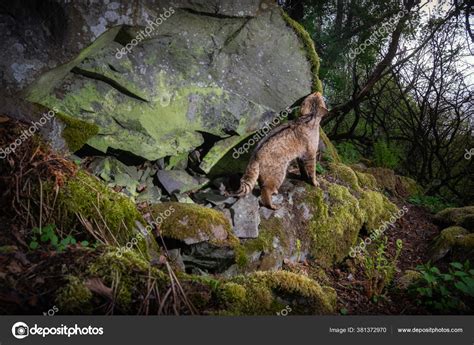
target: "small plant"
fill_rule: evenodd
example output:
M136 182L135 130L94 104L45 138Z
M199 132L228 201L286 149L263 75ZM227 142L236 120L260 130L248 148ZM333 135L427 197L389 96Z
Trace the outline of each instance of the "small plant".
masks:
M408 199L409 202L415 205L423 206L429 209L431 213L436 213L446 208L451 207L455 207L455 205L446 201L442 198L437 196L417 195L413 196Z
M386 251L387 237L385 236L382 241L380 239L377 248L374 252L371 252L365 247L359 257L360 263L367 279L366 288L366 292L368 297L376 301L383 291L386 286L390 284L394 276L397 266L398 259L403 246L402 240L398 239L396 241L396 252L394 257L392 260Z
M301 243L300 239L296 239L296 249L297 257L297 261L300 261L301 253Z
M41 244L49 245L59 252L61 252L65 250L67 246L72 245L77 243L76 239L73 236L69 235L64 238L60 240L56 233L56 229L54 224L50 224L42 228L33 228L32 233L31 241L29 245L30 249L36 250ZM87 241L81 241L80 243L83 247L87 247L90 243Z
M382 140L378 140L374 145L374 161L377 166L382 167L393 169L398 165L400 158L400 154L398 148Z
M429 309L444 313L462 310L468 310L473 301L474 295L474 269L470 269L470 262L468 260L463 264L456 262L450 263L448 273L443 273L436 267L428 263L424 265L417 266L417 271L418 269L423 276L410 287L410 293L416 297L418 303L424 305Z

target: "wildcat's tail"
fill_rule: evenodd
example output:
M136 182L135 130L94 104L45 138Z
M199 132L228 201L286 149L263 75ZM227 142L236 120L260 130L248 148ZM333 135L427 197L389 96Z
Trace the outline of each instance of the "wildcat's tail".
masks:
M240 181L240 187L238 191L234 194L239 197L244 196L250 193L256 185L259 174L259 163L255 160L251 160L248 165L244 174Z

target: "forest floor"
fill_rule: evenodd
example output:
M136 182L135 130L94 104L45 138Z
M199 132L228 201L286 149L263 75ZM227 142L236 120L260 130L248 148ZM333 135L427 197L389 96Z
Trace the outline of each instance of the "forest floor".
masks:
M299 264L286 264L287 269L310 276L319 281L324 285L329 285L337 291L337 309L341 314L356 315L375 315L432 314L415 301L405 290L401 290L396 287L396 283L406 270L415 270L417 266L428 262L430 258L429 248L432 241L439 233L441 229L433 223L431 213L423 207L400 202L392 199L400 208L406 205L409 209L403 217L397 220L393 227L389 227L384 233L388 240L385 245L388 261L395 257L397 239L402 240L403 247L396 263L396 270L392 282L385 287L382 294L375 298L368 295L367 288L369 281L362 266L354 259L348 258L339 264L323 269L325 274L321 279L321 266L316 262L308 260L307 262ZM445 262L437 262L437 265L444 266Z
M394 285L388 287L382 295L375 298L368 298L366 291L367 278L361 266L353 264L354 260L350 259L336 268L327 269L326 273L331 281L331 285L337 290L338 300L338 310L344 310L344 313L361 315L382 314L400 315L405 314L430 314L420 306L407 294L406 290L399 290ZM392 282L396 282L403 274L405 270L415 270L417 266L429 261L429 246L432 240L439 234L440 230L432 221L432 215L423 207L407 204L409 211L383 234L388 238L386 249L392 259L395 255L397 238L403 241L403 247L397 262L397 268Z
M24 240L25 236L24 231L7 217L0 217L0 243L6 248L11 247L11 253L0 253L9 255L0 255L0 276L16 277L16 291L0 291L0 313L15 314L30 313L34 310L38 311L46 308L51 304L50 297L47 293L36 291L35 286L44 284L45 280L51 282L51 290L55 290L61 272L57 272L62 265L70 265L78 262L83 255L92 255L72 246L66 253L58 254L53 251L40 254L32 254L28 249L28 245ZM358 315L372 315L431 314L420 306L408 295L406 290L400 290L396 288L394 283L386 288L382 294L376 298L370 298L367 293L368 280L361 265L356 263L354 259L349 258L339 264L325 269L327 279L324 283L333 287L337 293L337 309L341 314ZM391 258L395 257L396 242L399 238L403 243L403 248L396 264L397 269L394 276L393 283L402 276L404 272L429 261L429 245L440 232L438 226L433 223L432 216L424 207L393 201L397 203L399 207L406 205L408 209L404 216L397 220L394 226L388 228L383 235L387 237L386 250ZM322 269L314 262L309 261L303 264L291 265L287 269L296 270L311 276L313 271ZM39 269L31 262L41 262L44 268ZM41 258L33 257L37 255L41 255Z
M51 290L55 290L60 273L60 265L77 265L83 255L91 255L91 253L85 253L79 248L72 247L64 253L58 255L54 252L45 252L41 254L43 258L34 258L28 252L28 245L24 242L21 229L4 217L1 217L0 228L0 243L12 245L12 255L0 255L0 275L8 275L17 277L16 283L17 287L16 291L0 291L1 313L14 314L30 313L34 310L39 311L50 308L51 300L47 293L36 291L35 286L44 284L46 279L51 285ZM431 314L416 303L404 290L399 290L393 285L386 288L384 293L375 299L367 296L366 290L367 279L361 266L355 263L353 259L347 259L342 263L324 270L329 281L325 282L336 290L338 298L337 310L343 314L356 315L374 315ZM386 250L392 258L395 254L396 242L400 238L403 242L403 248L397 263L397 268L393 281L396 282L406 269L415 269L417 265L425 263L429 260L429 245L433 238L439 233L440 229L433 223L431 214L423 207L407 204L409 211L384 233L387 237ZM308 262L304 264L292 265L290 269L305 272L310 276L312 269L316 266L314 262ZM43 267L39 269L31 262L41 262Z

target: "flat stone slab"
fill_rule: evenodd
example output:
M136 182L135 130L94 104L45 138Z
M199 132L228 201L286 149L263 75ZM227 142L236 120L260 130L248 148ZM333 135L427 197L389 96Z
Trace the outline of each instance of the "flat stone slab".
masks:
M201 178L196 178L190 175L186 171L180 170L159 170L157 173L157 177L160 182L166 191L170 194L180 194L189 191L198 189L207 183L209 179Z
M250 194L240 199L231 207L231 211L233 218L233 231L236 236L240 238L257 238L259 234L258 228L260 223L260 219L258 198L253 195L254 194Z

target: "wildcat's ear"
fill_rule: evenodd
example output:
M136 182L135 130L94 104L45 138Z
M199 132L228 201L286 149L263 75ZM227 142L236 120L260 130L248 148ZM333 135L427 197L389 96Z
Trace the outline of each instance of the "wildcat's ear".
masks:
M319 105L317 112L317 116L322 117L328 114L328 112L329 112L327 108L320 106Z

